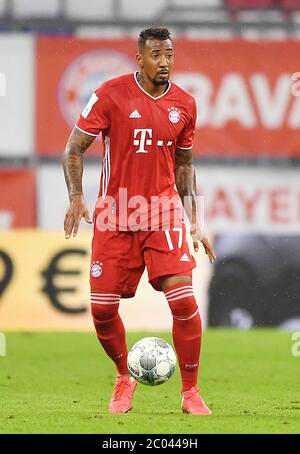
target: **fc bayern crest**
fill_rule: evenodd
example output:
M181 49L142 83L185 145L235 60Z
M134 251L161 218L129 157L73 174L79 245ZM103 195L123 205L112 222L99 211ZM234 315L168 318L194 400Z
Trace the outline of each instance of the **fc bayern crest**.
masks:
M95 89L99 87L104 82L115 77L125 74L133 72L136 68L135 62L125 54L111 49L97 49L82 54L69 65L64 72L59 83L58 95L59 101L59 107L64 118L70 127L72 127L80 114L83 110Z
M180 118L180 110L175 107L170 107L172 108L168 108L169 114L169 119L171 122L175 124L179 122Z
M96 278L101 276L103 271L101 265L104 265L101 263L97 262L93 262L92 266L91 267L91 273L92 277Z

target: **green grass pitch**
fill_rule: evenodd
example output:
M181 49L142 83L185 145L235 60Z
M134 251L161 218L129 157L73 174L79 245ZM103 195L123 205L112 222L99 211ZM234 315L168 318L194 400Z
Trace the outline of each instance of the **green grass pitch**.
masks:
M149 387L138 385L134 399L134 408L129 414L115 416L108 413L107 408L115 377L114 367L101 350L94 333L6 333L7 356L0 358L0 433L78 433L123 434L148 433L159 434L242 433L300 433L300 358L291 355L291 333L269 330L255 330L248 332L225 330L207 330L204 336L200 375L200 384L204 398L215 413L210 417L200 417L182 414L180 407L180 381L178 368L170 381L158 387ZM172 342L169 333L132 333L127 336L129 346L142 337L156 335Z

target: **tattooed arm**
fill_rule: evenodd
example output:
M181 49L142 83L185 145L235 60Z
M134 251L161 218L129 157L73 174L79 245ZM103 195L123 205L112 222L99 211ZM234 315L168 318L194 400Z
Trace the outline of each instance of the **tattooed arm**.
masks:
M64 154L63 163L64 173L69 195L70 204L65 217L64 224L65 237L68 239L71 235L76 236L79 228L80 221L83 216L87 223L92 223L89 213L84 200L82 186L83 162L83 155L85 151L91 144L94 141L95 137L84 133L74 127L68 140Z
M208 256L211 263L215 261L216 257L213 248L201 228L199 220L199 215L197 209L197 198L196 175L192 159L192 150L184 150L177 147L175 157L175 177L177 189L190 222L191 226L191 231L190 231L193 241L193 246L196 253L199 249L199 240L203 244L205 251Z

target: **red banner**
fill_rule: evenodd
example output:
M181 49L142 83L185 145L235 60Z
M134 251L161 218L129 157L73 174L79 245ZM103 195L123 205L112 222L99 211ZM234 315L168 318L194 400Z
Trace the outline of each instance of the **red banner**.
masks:
M300 43L295 41L271 42L251 42L239 40L222 41L174 40L176 55L175 69L172 80L195 96L198 108L198 119L194 150L196 154L207 156L270 156L277 157L300 156L299 138L300 116L300 100L296 88L297 80L292 81L292 75L300 71L299 61ZM82 110L94 89L104 81L118 75L133 72L136 67L135 60L136 40L86 40L75 38L39 38L37 42L37 99L36 111L37 125L36 148L40 154L60 154L63 150L74 121ZM92 149L98 148L96 143Z
M35 173L31 170L23 170L10 169L6 170L0 170L0 229L8 229L14 227L31 227L36 225L36 205L35 182Z

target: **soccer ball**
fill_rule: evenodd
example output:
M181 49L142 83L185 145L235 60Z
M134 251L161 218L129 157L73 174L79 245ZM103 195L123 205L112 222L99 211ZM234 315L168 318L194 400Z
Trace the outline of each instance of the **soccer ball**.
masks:
M128 358L127 362L128 368L132 376L140 383L151 386L158 385L166 382L174 374L176 363L176 356L173 349L165 340L155 337L146 337L134 344L128 354Z

